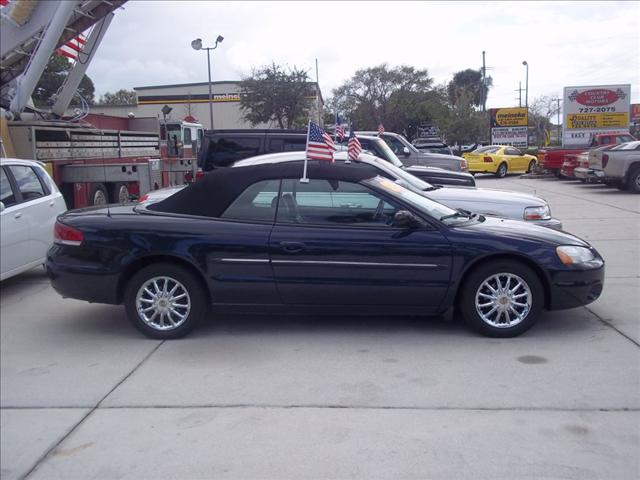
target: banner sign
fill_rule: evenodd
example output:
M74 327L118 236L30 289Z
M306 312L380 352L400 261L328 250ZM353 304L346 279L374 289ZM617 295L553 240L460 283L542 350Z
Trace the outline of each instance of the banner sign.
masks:
M497 145L509 145L518 148L527 148L528 144L528 127L496 127L491 129L491 143Z
M631 107L631 115L630 122L635 124L636 123L640 123L640 104L632 104Z
M627 132L630 120L630 85L608 85L600 86L564 87L564 93L563 112L565 121L563 127L563 146L586 145L594 134L607 133Z
M499 145L508 145L520 148L527 148L528 144L528 109L526 108L508 108L490 109L491 131L491 143Z
M528 110L525 106L521 108L510 108L490 109L491 127L524 127L528 126Z

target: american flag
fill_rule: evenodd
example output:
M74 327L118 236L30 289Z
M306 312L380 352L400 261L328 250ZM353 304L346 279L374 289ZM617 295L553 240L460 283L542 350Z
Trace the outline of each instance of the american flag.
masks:
M306 153L309 160L325 160L333 162L334 160L333 153L336 149L335 144L330 135L315 123L309 122Z
M69 58L75 61L79 60L79 56L83 49L86 43L86 37L81 33L79 34L56 50L56 54Z
M356 135L354 130L350 127L350 132L348 144L348 158L353 161L357 160L362 150L362 147L360 142Z
M335 133L337 141L342 142L344 139L345 135L345 131L340 121L340 117L336 112L335 121Z
M386 132L385 131L384 127L382 123L381 122L378 126L378 135L381 135Z

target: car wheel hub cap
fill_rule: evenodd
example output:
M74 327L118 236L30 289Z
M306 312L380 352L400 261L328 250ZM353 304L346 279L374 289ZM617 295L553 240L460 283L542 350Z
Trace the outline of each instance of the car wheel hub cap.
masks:
M511 328L522 322L527 316L531 308L532 298L530 287L521 277L508 273L500 273L491 276L484 280L476 292L475 301L476 310L481 319L489 325L498 328Z
M150 279L141 286L136 296L136 309L140 319L151 328L164 331L175 329L184 323L188 317L191 308L190 297L184 285L170 277L163 276Z

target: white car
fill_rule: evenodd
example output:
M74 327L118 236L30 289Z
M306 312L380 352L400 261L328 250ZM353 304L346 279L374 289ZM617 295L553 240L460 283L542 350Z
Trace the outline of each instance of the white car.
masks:
M4 280L44 263L47 251L53 243L54 233L54 226L57 216L67 210L64 198L42 164L36 161L2 158L0 162L0 280Z

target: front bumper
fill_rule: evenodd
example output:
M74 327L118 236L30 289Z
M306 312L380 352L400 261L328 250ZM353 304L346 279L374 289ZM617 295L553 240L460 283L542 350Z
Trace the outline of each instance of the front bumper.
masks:
M603 290L605 269L604 264L598 268L555 271L551 273L549 308L551 310L566 309L586 305L598 299Z

